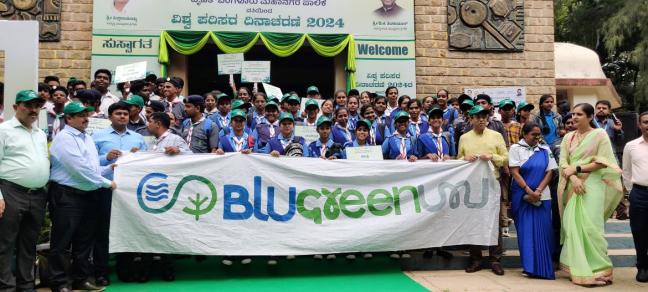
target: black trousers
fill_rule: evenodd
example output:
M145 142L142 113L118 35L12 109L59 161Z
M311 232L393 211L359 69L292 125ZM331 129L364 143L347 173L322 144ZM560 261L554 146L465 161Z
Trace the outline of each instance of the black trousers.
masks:
M109 257L109 232L112 197L112 192L110 189L102 188L97 190L97 207L96 211L97 217L95 231L96 233L93 253L94 273L96 277L107 277L109 273L108 265Z
M636 250L637 266L640 269L648 269L648 188L636 185L634 185L629 197L630 203L630 224Z
M36 246L39 234L44 220L47 195L45 188L30 190L5 180L0 180L0 186L5 204L5 210L0 222L0 291L9 291L29 289L34 288L34 265L36 257ZM16 253L16 272L15 277L11 270L14 249Z
M83 191L66 186L52 183L49 190L50 208L50 216L52 221L51 242L49 259L50 286L55 287L69 284L70 280L74 282L81 282L86 280L91 276L92 270L90 258L95 239L97 191ZM69 265L67 251L71 245L72 264L68 273L65 268Z

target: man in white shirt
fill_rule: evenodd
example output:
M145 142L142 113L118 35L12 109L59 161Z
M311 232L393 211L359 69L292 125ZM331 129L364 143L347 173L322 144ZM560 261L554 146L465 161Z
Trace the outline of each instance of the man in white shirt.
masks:
M630 224L635 245L638 271L635 279L639 282L648 282L648 112L643 112L639 118L639 126L642 136L626 144L623 153L623 180L625 188L630 191Z
M100 112L107 113L109 106L121 100L116 96L111 93L108 88L110 86L112 78L112 74L109 70L105 69L98 69L94 75L94 79L93 83L94 85L94 89L98 90L102 95L100 106Z

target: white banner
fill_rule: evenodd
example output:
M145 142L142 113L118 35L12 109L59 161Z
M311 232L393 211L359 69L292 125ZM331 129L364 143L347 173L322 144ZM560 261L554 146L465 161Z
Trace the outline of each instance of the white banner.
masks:
M299 255L332 253L406 250L464 244L493 245L497 243L499 207L499 184L494 177L490 163L456 161L440 163L431 162L326 160L307 158L276 158L264 155L246 155L238 153L223 155L179 155L174 157L153 153L137 153L120 159L114 175L118 188L113 194L110 236L110 251L216 255Z

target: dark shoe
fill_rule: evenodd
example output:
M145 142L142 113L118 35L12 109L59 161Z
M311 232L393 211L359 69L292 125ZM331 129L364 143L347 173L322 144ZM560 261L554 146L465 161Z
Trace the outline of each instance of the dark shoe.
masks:
M163 271L162 279L165 281L170 282L175 281L176 277L175 272L173 271L165 271L164 273Z
M104 291L105 289L106 288L102 286L98 286L88 281L83 281L85 282L77 283L72 286L73 290L92 291Z
M453 254L447 251L440 249L439 248L436 252L436 254L446 260L448 260L453 258Z
M498 262L494 262L492 263L491 264L491 269L494 274L500 276L504 275L504 271L500 263Z
M102 276L98 276L100 277L96 277L95 282L96 285L99 286L108 286L110 285L110 281L108 277Z
M69 287L65 286L60 286L56 287L51 287L51 291L54 292L70 292L72 291Z
M482 269L481 264L480 262L472 262L472 264L465 269L465 272L468 273L473 273L481 270Z
M640 269L637 274L636 276L636 280L639 282L645 283L648 282L648 269Z

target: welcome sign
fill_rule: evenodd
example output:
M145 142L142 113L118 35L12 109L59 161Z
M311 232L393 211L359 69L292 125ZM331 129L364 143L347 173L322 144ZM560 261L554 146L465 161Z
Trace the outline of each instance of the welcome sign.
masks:
M470 163L459 161L441 163L396 161L331 161L309 158L277 158L265 155L246 155L238 153L223 155L181 155L173 157L152 153L137 153L120 159L115 175L118 188L113 194L110 237L110 252L144 252L219 255L300 255L330 253L395 251L464 244L493 245L497 243L499 204L499 184L493 175L492 166L486 162Z
M146 60L150 66L146 70L160 73L160 67L153 66L159 54L160 32L165 31L269 32L280 33L341 34L352 34L356 42L356 87L360 90L384 92L389 85L401 88L401 94L416 95L415 72L414 0L395 0L391 1L369 0L172 0L94 0L93 5L93 46L92 69L105 68L113 70L116 66ZM383 9L383 2L392 2L396 5L390 10Z

